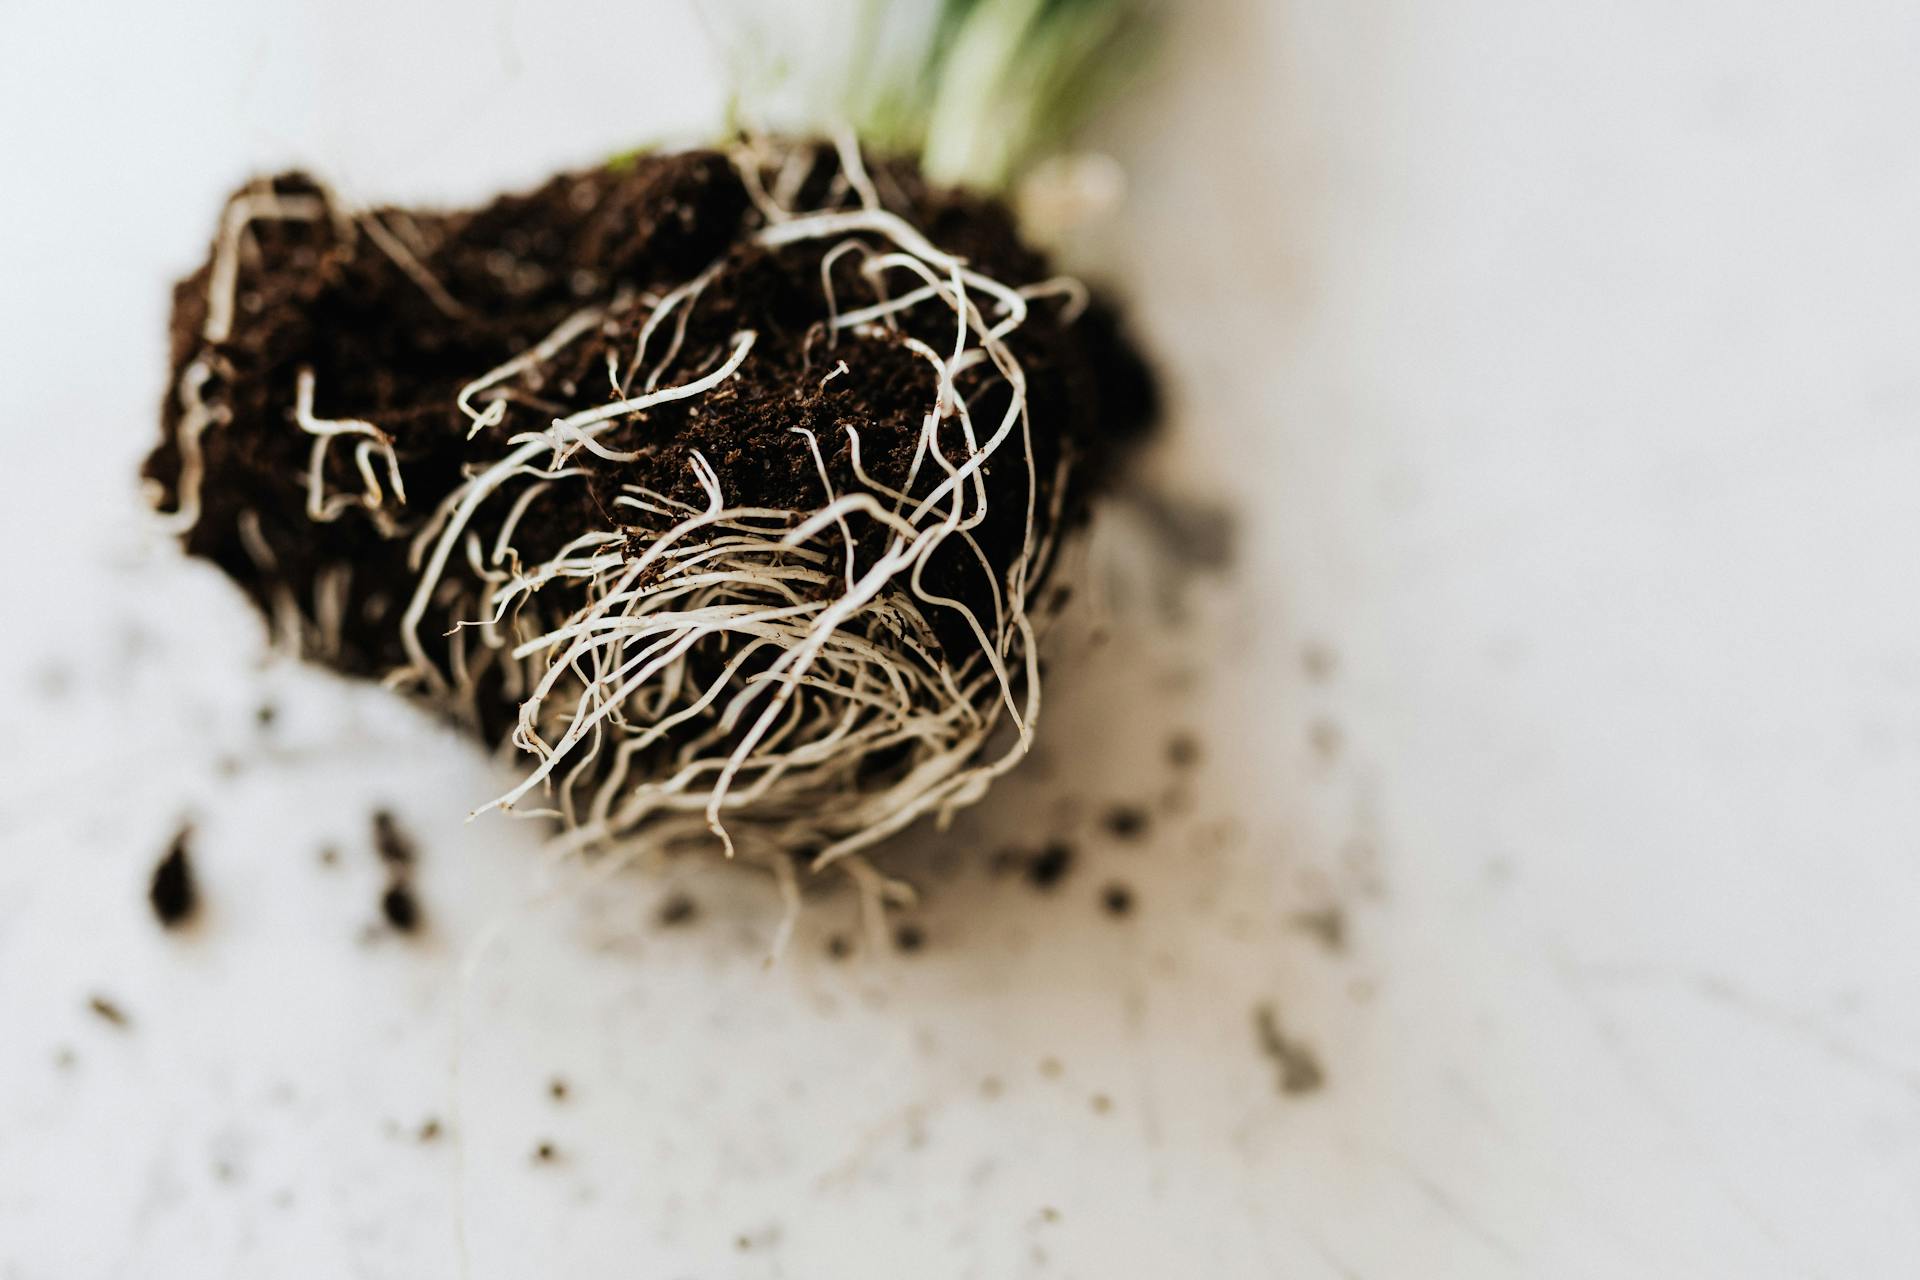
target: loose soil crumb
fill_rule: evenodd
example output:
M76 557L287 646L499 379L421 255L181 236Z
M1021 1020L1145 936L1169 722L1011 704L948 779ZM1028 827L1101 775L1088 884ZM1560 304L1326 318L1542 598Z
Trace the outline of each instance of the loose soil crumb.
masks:
M1124 883L1114 882L1104 887L1101 897L1102 907L1108 914L1117 917L1125 917L1133 911L1135 904L1135 897L1132 889Z
M1302 667L1309 680L1316 684L1325 684L1330 680L1337 668L1337 655L1330 647L1318 642L1309 642L1302 650Z
M382 861L392 868L412 867L417 857L417 846L410 836L402 829L390 811L382 809L375 812L372 819L375 849Z
M320 849L318 856L319 860L322 865L329 868L337 866L339 862L339 852L337 847L329 845Z
M176 834L167 852L153 872L148 895L153 911L163 927L171 929L187 923L196 912L198 901L196 881L189 858L192 827L184 824Z
M827 938L826 945L826 952L831 959L838 960L844 960L853 954L853 946L851 940L844 934L835 933Z
M1057 886L1070 872L1075 858L1074 850L1067 844L1060 842L1053 842L1031 857L1026 866L1026 878L1036 889L1049 890Z
M1314 910L1297 913L1291 918L1293 927L1320 942L1329 952L1340 953L1346 949L1347 939L1347 916L1343 907L1335 904Z
M1169 762L1177 768L1185 769L1195 766L1201 758L1201 747L1198 738L1192 734L1183 732L1172 737L1168 744L1167 753Z
M428 1118L421 1125L417 1134L418 1141L425 1143L433 1142L440 1136L442 1129L440 1122L437 1118Z
M677 892L667 897L661 904L657 913L658 923L665 928L688 924L697 918L699 911L697 902L690 896L684 893Z
M896 948L903 953L917 952L925 946L926 938L924 930L920 925L910 922L903 922L896 927L894 938Z
M89 1008L96 1015L113 1026L124 1028L130 1025L130 1020L126 1014L116 1003L101 995L94 995L89 998Z
M570 1091L569 1085L564 1079L556 1077L549 1084L548 1091L551 1098L557 1102L565 1101L569 1097Z
M536 1146L534 1154L535 1161L543 1163L551 1163L557 1159L558 1153L554 1143L547 1141L543 1141Z
M1255 1031L1261 1052L1274 1063L1278 1073L1277 1087L1282 1094L1299 1095L1315 1092L1325 1084L1324 1072L1317 1056L1309 1046L1288 1037L1283 1031L1275 1008L1270 1004L1262 1004L1254 1010Z
M421 927L421 912L416 898L409 884L402 880L394 880L381 897L380 907L383 917L392 928L403 934L412 934Z
M1145 809L1132 805L1117 805L1108 810L1103 820L1106 830L1114 837L1125 840L1135 839L1144 834L1149 824L1149 817Z

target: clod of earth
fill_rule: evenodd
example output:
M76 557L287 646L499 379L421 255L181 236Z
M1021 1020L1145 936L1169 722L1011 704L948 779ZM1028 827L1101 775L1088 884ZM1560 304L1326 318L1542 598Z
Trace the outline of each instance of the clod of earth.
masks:
M88 1005L91 1012L113 1026L124 1028L130 1025L130 1020L122 1008L116 1003L100 994L89 997Z
M1153 384L1106 306L1022 244L1001 202L929 184L909 162L871 162L850 144L756 143L733 151L651 155L571 174L475 210L353 209L300 173L254 182L229 200L208 263L175 289L171 387L145 477L188 551L225 569L299 652L341 671L383 680L529 756L525 779L494 803L559 816L572 848L708 843L765 863L805 856L816 870L850 858L918 818L970 805L1026 751L1040 706L1039 644L1057 552L1153 413Z
M1027 862L1026 878L1034 887L1044 890L1052 889L1060 883L1071 870L1074 859L1074 851L1070 846L1060 842L1054 842L1044 847Z
M416 859L417 849L411 837L404 832L391 812L383 809L373 815L373 829L375 850L383 862L395 870L411 866Z
M1315 1092L1325 1084L1325 1075L1317 1054L1307 1045L1290 1037L1283 1029L1277 1012L1271 1004L1262 1004L1254 1010L1254 1022L1257 1042L1262 1054L1272 1061L1278 1073L1277 1086L1280 1092L1291 1096Z
M148 896L152 909L163 927L172 928L185 924L195 914L198 903L198 891L189 853L192 831L191 826L182 826L175 836L166 854L155 868L150 883Z
M404 934L410 934L418 930L421 924L421 911L417 900L410 886L403 880L395 880L389 884L380 901L381 913L388 924L397 931Z
M1119 839L1132 839L1144 834L1149 822L1148 814L1144 809L1131 805L1116 805L1107 812L1103 820L1108 832Z

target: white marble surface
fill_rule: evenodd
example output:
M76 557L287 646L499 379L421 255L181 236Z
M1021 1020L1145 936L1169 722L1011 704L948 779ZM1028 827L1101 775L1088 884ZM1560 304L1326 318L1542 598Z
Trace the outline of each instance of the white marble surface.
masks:
M1105 520L1090 556L1089 614L1111 640L1065 651L1040 760L950 841L914 840L893 862L930 888L922 952L834 963L822 951L852 903L823 899L782 967L759 962L778 912L768 887L743 876L677 872L702 914L678 931L652 923L660 882L543 886L529 828L462 818L504 775L378 694L274 665L233 592L140 531L131 479L160 394L166 281L190 266L225 189L252 168L309 161L366 197L467 198L656 133L697 133L720 105L696 21L676 5L189 4L88 6L19 0L0 7L0 457L0 1277L297 1276L1865 1277L1909 1274L1920 1251L1920 366L1920 11L1907 4L1231 3L1189 6L1163 77L1109 124L1135 184L1125 215L1085 248L1135 295L1173 383L1177 420L1147 470L1155 484L1243 510L1234 576L1190 585L1167 621L1168 564L1134 513ZM366 815L390 802L422 842L425 939L364 938L380 885ZM195 817L209 915L190 937L162 937L143 906L143 880L181 816ZM1081 862L1053 895L985 873L994 848L1069 836ZM1255 1034L1260 1005L1320 1060L1322 1088L1286 1095ZM1167 734L1187 726L1206 749L1181 812L1165 811ZM1135 796L1156 806L1149 838L1131 847L1098 834L1102 807ZM1294 918L1337 903L1347 944L1333 952ZM1136 888L1131 920L1099 910L1110 879ZM95 993L125 1009L125 1029L87 1012Z

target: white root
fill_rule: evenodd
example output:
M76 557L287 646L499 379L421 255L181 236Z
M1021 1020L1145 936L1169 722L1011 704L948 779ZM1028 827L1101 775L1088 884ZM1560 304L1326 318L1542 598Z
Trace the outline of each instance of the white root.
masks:
M356 419L320 419L313 412L315 381L312 369L304 366L296 374L295 423L302 430L314 437L309 462L306 512L314 522L331 522L349 508L360 507L372 513L384 514L385 492L373 467L372 456L377 450L385 460L387 477L397 503L406 504L403 478L390 435L372 423ZM336 494L329 498L325 493L324 471L329 448L335 439L343 436L363 437L355 451L355 462L365 488L360 495Z

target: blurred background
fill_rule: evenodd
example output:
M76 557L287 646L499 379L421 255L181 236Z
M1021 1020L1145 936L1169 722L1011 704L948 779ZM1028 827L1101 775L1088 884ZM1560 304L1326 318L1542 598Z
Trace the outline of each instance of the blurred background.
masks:
M1169 420L1083 548L1088 591L1062 636L1037 758L948 833L915 832L884 859L926 893L889 950L840 958L856 909L844 892L813 900L784 962L764 965L780 904L759 878L692 864L592 885L543 864L534 827L465 814L510 776L469 744L383 695L271 657L257 619L217 570L187 561L144 519L135 474L157 430L170 284L201 261L225 194L251 174L306 164L359 201L467 203L645 142L710 140L729 104L716 41L736 11L673 2L50 4L0 3L0 779L0 1277L191 1276L1857 1276L1902 1274L1920 1250L1920 430L1919 9L1871 0L1815 5L1227 0L1175 7L1155 70L1084 139L1125 166L1125 199L1071 245L1070 262L1123 294L1168 383ZM421 934L383 930L372 814L389 809L417 847ZM188 820L206 906L193 930L163 934L145 902L153 866Z

